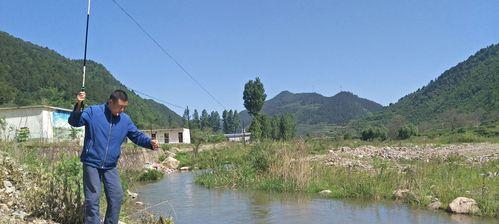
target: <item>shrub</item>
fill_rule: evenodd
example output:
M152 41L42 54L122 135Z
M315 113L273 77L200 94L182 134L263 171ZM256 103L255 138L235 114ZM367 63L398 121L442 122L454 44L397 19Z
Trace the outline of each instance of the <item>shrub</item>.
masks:
M161 179L164 175L162 172L157 170L151 169L152 170L148 170L140 175L138 179L140 181L150 181L157 180Z
M411 137L412 136L416 136L418 133L416 126L410 124L402 127L398 130L398 134L397 135L398 139L407 139Z
M383 126L376 126L374 127L369 127L363 130L360 135L361 139L365 141L370 141L376 139L378 139L382 141L386 140L388 137L388 133L387 129Z

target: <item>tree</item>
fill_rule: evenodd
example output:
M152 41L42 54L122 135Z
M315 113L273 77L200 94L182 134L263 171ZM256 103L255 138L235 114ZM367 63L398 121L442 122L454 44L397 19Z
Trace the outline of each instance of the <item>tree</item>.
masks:
M243 94L244 105L248 112L252 117L254 117L261 111L265 101L266 97L264 87L259 78L258 76L254 81L252 80L248 81L245 85L244 91Z
M240 127L240 120L239 115L237 111L238 110L234 110L234 111L230 120L230 124L231 132L232 132L236 133Z
M272 139L276 140L280 139L280 117L278 116L273 116L271 119L271 135Z
M185 128L189 128L189 129L191 128L190 119L191 119L190 116L190 112L188 106L187 107L184 111L183 116L183 127Z
M398 135L398 131L408 123L407 119L404 116L400 115L395 115L390 121L387 125L388 130L388 134L390 138L396 138Z
M192 129L200 129L200 120L199 115L197 109L194 109L192 122L191 123Z
M209 116L209 126L212 128L213 132L217 132L221 129L220 126L221 121L220 118L219 113L216 111L212 111L210 115Z
M205 130L209 128L210 128L209 117L208 113L206 109L203 109L201 114L200 121L201 124L200 125L201 130Z
M253 120L250 125L249 130L251 134L251 140L253 141L257 141L261 140L262 136L261 127L261 123L260 125L259 119L253 119Z
M272 131L271 127L270 118L265 114L261 114L257 116L257 119L259 119L259 122L261 126L261 135L262 139L268 139L272 138Z
M293 138L295 133L295 123L294 119L292 115L288 113L281 115L280 120L280 139L285 140L289 140Z
M227 116L227 123L228 133L234 133L233 122L234 114L233 110L229 110Z
M5 104L13 100L15 96L16 91L17 90L6 83L1 81L0 82L0 105L3 104Z
M397 134L398 139L407 139L418 134L418 132L417 127L411 124L409 124L402 127L398 130L398 136Z
M229 133L229 126L228 115L228 111L226 110L224 110L222 114L222 128L224 133Z
M375 140L373 139L378 139L382 141L386 140L388 137L388 133L387 129L383 126L370 126L362 131L361 134L361 140L368 141Z

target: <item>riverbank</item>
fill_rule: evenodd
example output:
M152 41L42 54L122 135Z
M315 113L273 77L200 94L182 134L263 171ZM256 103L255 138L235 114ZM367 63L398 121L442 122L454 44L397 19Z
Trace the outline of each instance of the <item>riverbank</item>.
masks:
M491 217L498 217L499 206L497 201L499 181L499 143L487 143L432 145L418 144L346 147L323 143L318 150L317 143L307 143L302 140L292 142L264 142L244 147L240 145L227 146L221 149L203 152L195 157L182 156L181 163L208 169L212 171L195 177L196 183L211 188L220 187L285 192L296 192L319 193L327 198L351 198L367 200L397 200L416 206L452 212ZM466 205L468 209L461 210L453 204Z
M28 142L20 144L7 142L0 142L0 223L82 223L83 198L82 185L82 165L78 157L81 147L71 142L61 142L56 144L35 142ZM138 178L144 171L144 164L148 161L156 161L163 152L156 152L136 147L125 145L123 149L121 159L118 165L122 181L122 185L125 192L138 183ZM121 223L144 223L148 224L159 223L174 223L166 219L159 220L153 215L142 210L144 206L129 206L135 203L126 192L120 216ZM106 204L103 195L101 201L101 215L104 215Z

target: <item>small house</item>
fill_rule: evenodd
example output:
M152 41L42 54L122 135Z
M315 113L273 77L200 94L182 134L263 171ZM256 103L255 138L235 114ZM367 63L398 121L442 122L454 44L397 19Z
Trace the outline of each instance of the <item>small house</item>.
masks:
M144 133L148 135L152 138L157 140L161 144L169 144L173 143L186 144L190 144L191 142L190 130L186 128L173 128L171 129L150 129L140 130Z

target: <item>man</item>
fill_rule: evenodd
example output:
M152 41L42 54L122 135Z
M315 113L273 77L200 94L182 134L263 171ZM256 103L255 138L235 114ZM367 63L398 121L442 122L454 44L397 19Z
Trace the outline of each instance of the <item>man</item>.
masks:
M77 102L68 120L69 124L75 127L85 126L85 133L84 144L80 159L83 164L83 180L85 201L84 202L84 222L87 224L96 224L100 223L99 214L99 199L101 188L101 183L103 181L107 204L107 208L104 223L109 224L114 224L118 223L121 204L123 197L123 190L121 185L119 173L116 166L121 153L121 145L127 136L135 144L143 147L155 150L159 147L157 140L153 140L138 130L130 118L124 111L128 104L128 98L126 93L121 90L116 90L111 94L107 103L98 105L91 106L81 111L82 103L85 99L86 95L82 90L77 96Z

